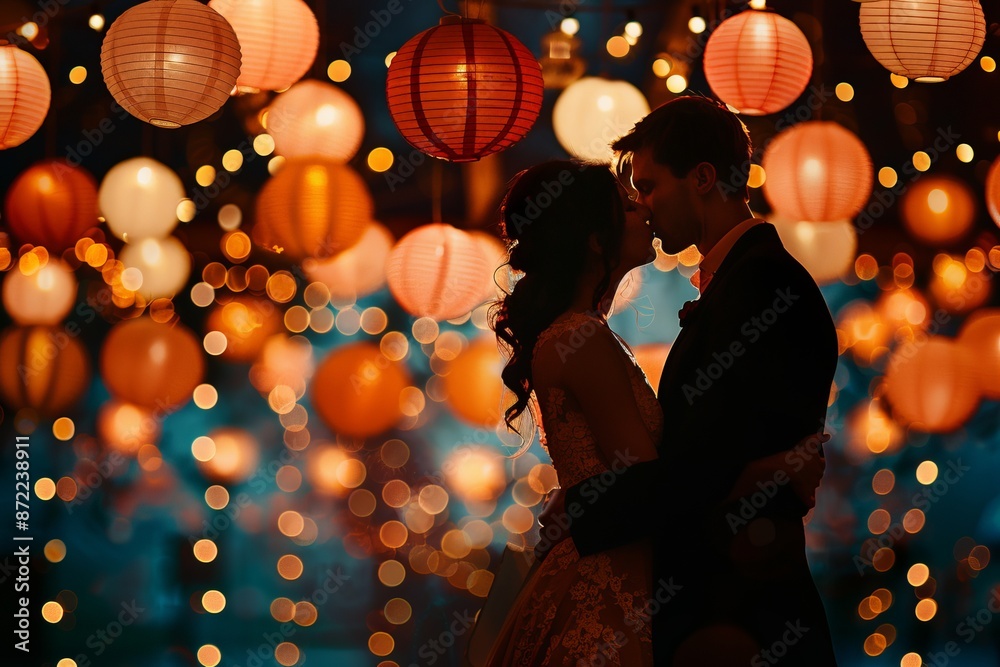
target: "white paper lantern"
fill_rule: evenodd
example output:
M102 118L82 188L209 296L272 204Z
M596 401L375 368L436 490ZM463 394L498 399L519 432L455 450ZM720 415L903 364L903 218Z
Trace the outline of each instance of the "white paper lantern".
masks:
M163 238L170 234L178 222L177 208L184 195L183 184L177 175L167 166L149 158L140 157L127 160L114 166L103 179L99 191L99 207L111 230L117 237L129 242L147 238Z
M191 262L188 251L180 241L172 236L161 239L149 238L127 244L122 250L119 258L126 267L123 277L123 284L142 295L147 301L162 297L169 298L175 295L184 287L190 274ZM137 286L129 283L138 278L130 269L138 269L142 282Z
M856 257L857 239L855 227L850 220L827 222L789 221L777 216L771 215L766 219L774 225L785 248L792 256L802 264L818 284L825 284L837 282L853 267Z
M318 155L342 162L347 162L355 156L361 144L365 126L361 109L352 97L337 87L321 81L307 80L298 83L286 92L279 95L270 107L267 118L267 128L274 140L276 152L288 158Z
M77 292L77 281L74 273L67 264L60 260L50 257L46 264L30 275L25 275L16 267L6 273L3 282L2 297L4 308L19 325L57 325L71 310L75 301Z
M556 136L561 145L572 155L583 160L608 162L614 157L610 144L633 128L635 124L651 111L644 94L630 83L594 77L584 77L567 87L556 101L553 111L553 125Z

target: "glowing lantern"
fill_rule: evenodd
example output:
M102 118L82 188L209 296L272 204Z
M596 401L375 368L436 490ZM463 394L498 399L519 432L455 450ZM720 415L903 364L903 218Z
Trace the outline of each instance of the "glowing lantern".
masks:
M9 409L31 408L48 417L56 417L71 407L85 392L90 380L90 366L86 350L77 337L72 337L61 327L32 326L8 328L0 338L0 396Z
M832 222L787 221L778 216L771 216L770 221L775 227L786 250L803 265L818 284L826 284L838 281L853 267L857 243L856 231L852 223L847 220Z
M912 339L917 331L921 331L928 328L931 318L931 309L929 303L919 291L912 289L899 289L885 292L878 299L875 308L881 320L894 335Z
M976 213L975 199L969 188L960 180L945 176L925 176L913 183L903 196L901 207L901 217L904 224L911 234L922 241L933 244L948 244L961 239L970 229L974 221Z
M389 360L381 354L378 345L365 342L345 345L333 350L318 368L311 384L311 400L317 412L331 430L340 435L350 437L367 437L377 435L393 427L403 415L400 405L400 394L410 383L410 377L404 365Z
M942 253L935 257L931 279L928 286L928 291L938 305L944 310L951 313L963 313L971 311L984 303L991 293L992 281L989 272L984 273L970 270L961 258L951 257Z
M976 0L893 0L889 2L868 2L862 5L860 13L860 29L865 42L872 55L890 72L921 82L941 82L965 69L978 55L985 39L986 25L980 3Z
M474 340L449 363L443 377L443 384L449 407L456 416L474 425L492 428L498 425L507 406L502 405L504 389L500 375L505 363L499 352L495 335L485 335Z
M765 115L782 110L795 101L804 90L811 77L813 65L812 53L808 40L793 22L772 12L749 9L726 19L713 31L705 46L704 63L705 74L712 91L723 101L747 115Z
M860 404L848 414L846 422L847 432L847 442L844 451L848 459L855 464L860 464L872 458L873 454L886 455L893 454L901 449L904 439L903 429L885 413L877 399Z
M393 121L404 138L416 148L432 156L456 162L472 161L510 147L524 137L533 125L541 109L544 89L540 66L533 54L510 34L481 20L447 16L436 26L413 37L401 47L391 61L386 82L387 102Z
M628 82L611 80L595 77L583 77L570 85L559 95L553 109L553 125L556 137L565 150L574 156L583 160L607 162L612 159L611 143L632 129L635 124L650 112L649 104L642 92Z
M73 246L90 227L98 225L97 188L96 180L86 171L59 160L45 160L34 165L20 174L8 190L5 203L5 219L14 235L23 242L46 247L50 252L58 253Z
M928 432L947 432L958 428L975 412L980 396L975 376L976 361L965 348L952 341L941 338L931 338L922 345L905 345L897 349L889 361L886 376L886 395L892 406L894 416L920 430Z
M987 207L992 218L997 225L1000 226L1000 158L997 158L992 164L987 174L985 190L985 196Z
M168 166L148 158L140 157L126 160L114 166L103 179L99 191L99 207L110 229L117 237L129 242L145 238L162 238L169 235L178 222L177 208L184 196L184 187L177 175Z
M195 387L201 382L204 372L204 364L200 343L186 327L175 325L159 324L146 316L121 322L113 327L105 339L100 356L100 367L103 378L111 393L121 399L143 407L163 409L179 407L189 400Z
M257 358L269 338L282 331L282 315L270 299L236 296L227 303L217 304L207 318L206 331L221 331L227 338L227 347L221 356L230 360L244 362L251 361Z
M461 446L448 455L442 468L447 488L465 501L482 502L496 500L505 489L507 484L504 458L497 452L485 447Z
M77 294L77 281L71 268L60 260L50 258L46 264L30 275L26 275L16 268L8 272L4 278L2 296L5 309L17 323L24 325L38 324L47 325L59 323L72 309Z
M215 10L194 0L149 0L125 11L111 26L104 39L101 55L102 74L110 93L123 108L135 117L159 127L176 128L203 120L221 108L235 87L241 66L240 44L231 25Z
M294 261L300 261L308 257L325 258L335 255L358 242L372 219L373 203L364 180L350 167L323 158L294 158L288 160L279 172L265 183L258 197L256 211L256 223L252 232L254 241L265 248L284 254Z
M513 280L513 273L507 264L509 257L504 243L491 234L477 230L469 232L479 245L482 255L487 258L489 270L484 290L483 301L496 299L511 291Z
M976 360L975 372L982 392L985 397L992 400L1000 399L1000 310L990 309L974 312L964 323L958 338L959 344L966 348Z
M873 168L870 156L864 145L853 133L834 122L822 121L812 121L799 124L779 134L768 147L761 164L767 176L763 186L764 194L775 211L786 219L822 222L853 218L866 204L871 193L873 184Z
M161 432L161 421L156 418L152 410L113 399L104 403L98 412L97 425L99 436L110 448L123 454L135 455L143 445L157 443Z
M147 238L126 245L122 250L119 258L126 268L138 269L142 282L138 285L130 285L127 281L123 281L126 287L142 295L147 302L157 298L171 298L185 286L190 273L191 263L190 255L181 241L173 237L168 237L163 239Z
M841 346L850 349L857 363L861 365L870 365L873 361L889 351L888 346L891 342L893 332L883 322L879 312L867 301L861 300L848 304L839 315L837 326Z
M399 240L386 261L386 274L389 288L398 303L411 314L420 317L424 316L439 320L453 319L466 314L482 302L484 284L490 271L488 261L483 255L477 242L469 234L444 223L433 223L416 228Z
M34 135L44 121L50 105L51 91L47 74L41 64L30 54L11 44L0 43L0 150L18 146Z
M207 479L224 484L237 484L246 480L257 468L260 456L260 446L252 434L246 430L234 427L223 427L209 432L208 437L212 443L202 457L196 457L198 468Z
M287 91L279 95L269 109L267 117L267 130L274 140L276 152L287 158L313 156L325 157L340 162L346 162L353 158L361 144L364 131L364 119L359 107L352 97L335 86L324 82L309 80L300 82Z
M309 280L323 283L330 291L330 297L335 301L355 302L360 298L378 291L385 283L385 261L396 240L385 226L373 221L361 236L361 240L335 257L319 260L310 258L301 263Z
M319 41L319 26L312 11L303 0L211 0L208 5L224 17L234 29L242 51L242 63L237 84L240 92L258 92L262 90L285 90L306 74L316 57Z

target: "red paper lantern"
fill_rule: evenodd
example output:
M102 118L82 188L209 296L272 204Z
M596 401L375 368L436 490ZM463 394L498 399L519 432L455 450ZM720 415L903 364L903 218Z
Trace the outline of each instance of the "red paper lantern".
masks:
M530 51L510 34L481 20L448 16L441 19L440 25L422 32L404 44L393 58L387 75L386 92L390 114L401 134L414 147L432 156L456 162L472 161L508 148L524 137L534 123L541 109L544 89L540 65Z
M982 9L977 0L890 0L864 3L860 11L860 29L865 42L872 55L890 72L922 82L941 82L962 71L975 59L984 44L986 25Z
M256 220L252 235L255 242L268 249L284 254L296 262L310 257L323 258L334 256L358 242L372 220L373 203L364 180L350 167L325 158L294 158L288 160L277 174L264 185L257 199Z
M793 22L770 11L751 9L740 13L722 22L714 31L705 46L704 61L705 74L712 91L723 101L747 115L766 115L782 110L794 102L805 89L811 77L813 65L812 53L808 40Z
M397 302L412 315L442 320L457 318L467 313L483 302L483 286L490 272L489 261L484 257L477 241L469 234L444 223L435 223L422 226L408 233L395 245L386 262L386 276L390 290Z
M159 127L175 128L203 120L220 109L234 90L241 66L240 45L232 26L215 10L194 0L149 0L128 10L113 23L104 40L101 55L102 72L109 91L118 103L133 116Z
M41 126L49 109L51 93L48 77L42 65L30 54L11 44L0 44L0 150L18 146L31 137Z
M51 252L60 253L67 248L73 247L89 228L98 224L98 195L96 181L87 171L58 160L47 160L34 165L18 176L8 191L5 203L5 218L13 234L22 242L43 246Z
M866 204L871 193L873 184L873 165L867 149L857 136L837 123L825 121L812 121L799 124L779 134L769 146L761 163L766 175L763 189L766 198L779 215L793 221L826 222L853 218Z

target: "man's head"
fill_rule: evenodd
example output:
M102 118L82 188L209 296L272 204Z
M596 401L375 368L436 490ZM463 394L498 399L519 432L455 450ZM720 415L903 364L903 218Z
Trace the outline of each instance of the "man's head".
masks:
M620 155L619 172L621 177L631 176L631 186L638 192L638 202L652 210L650 224L666 253L676 253L700 241L708 210L729 201L745 204L748 199L746 188L752 148L747 128L738 117L719 102L702 96L683 96L661 105L644 118L627 134L616 141L611 147Z

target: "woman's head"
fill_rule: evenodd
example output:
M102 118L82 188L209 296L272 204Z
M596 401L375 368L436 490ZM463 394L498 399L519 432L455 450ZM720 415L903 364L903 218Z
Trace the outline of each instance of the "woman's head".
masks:
M601 301L608 289L615 271L630 268L650 260L652 235L646 227L645 249L642 238L644 221L607 165L582 164L571 161L553 161L540 164L519 173L510 186L501 206L500 224L510 255L510 267L523 273L512 291L493 308L491 324L498 337L508 349L511 356L501 376L518 400L506 411L505 420L510 429L527 406L533 386L531 375L531 353L540 333L573 302L585 273L595 271L600 275L589 303L596 314L601 311Z

